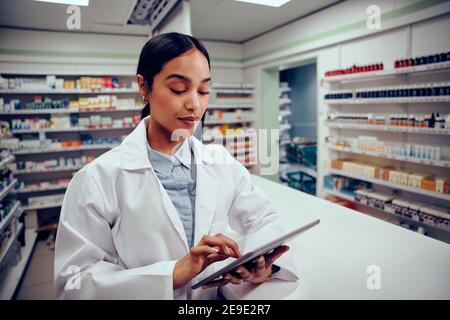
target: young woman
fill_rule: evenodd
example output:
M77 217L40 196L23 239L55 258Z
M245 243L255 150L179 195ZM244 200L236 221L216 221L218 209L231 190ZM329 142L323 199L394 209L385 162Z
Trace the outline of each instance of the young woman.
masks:
M196 38L176 33L158 35L148 41L142 49L137 70L137 78L141 96L152 111L118 147L102 155L79 171L73 178L66 192L62 208L56 242L55 265L55 286L58 298L83 299L215 299L218 287L229 283L238 284L242 281L261 283L272 277L295 279L290 261L284 257L276 262L282 270L272 275L272 265L288 248L283 246L265 259L261 256L253 268L241 267L217 281L195 290L191 290L191 284L200 273L202 277L212 273L219 262L229 257L237 258L249 248L253 248L283 233L278 217L266 196L253 186L248 171L228 154L225 148L215 145L205 146L192 135L208 104L208 96L211 80L209 54ZM244 237L244 247L240 248L236 242L223 234L229 226Z

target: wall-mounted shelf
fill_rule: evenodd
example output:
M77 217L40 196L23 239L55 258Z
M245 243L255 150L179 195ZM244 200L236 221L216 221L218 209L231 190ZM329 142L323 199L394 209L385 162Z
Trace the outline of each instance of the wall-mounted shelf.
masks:
M450 201L450 195L448 194L440 193L418 188L410 187L405 185L397 184L388 181L362 176L357 175L334 169L328 169L327 175L333 174L355 179L361 180L388 187L395 189L406 191L431 197L443 200Z
M367 151L357 150L351 149L347 147L341 147L329 145L329 149L340 152L344 152L354 154L364 155L374 157L394 160L420 164L439 167L450 168L450 161L446 160L439 160L422 159L411 157L399 156L395 156L387 154Z
M392 126L386 125L379 125L359 124L345 123L329 122L325 122L325 125L329 127L329 128L344 129L366 130L379 131L398 132L405 133L426 134L445 135L450 135L450 129L441 129L421 127Z

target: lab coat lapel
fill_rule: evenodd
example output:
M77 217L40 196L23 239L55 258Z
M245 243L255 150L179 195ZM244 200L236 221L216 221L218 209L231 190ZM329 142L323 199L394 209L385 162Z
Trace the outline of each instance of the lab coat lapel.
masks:
M203 144L194 137L191 137L192 146L194 151L195 163L197 167L196 192L195 211L195 226L194 245L196 245L203 235L208 233L213 219L216 206L216 197L217 183L212 174L211 173L212 168L211 165L213 162L212 158L205 150Z
M175 207L172 202L167 192L164 188L159 180L148 159L147 148L147 126L150 116L141 121L134 131L128 135L121 145L121 164L123 169L128 170L135 170L150 169L153 179L149 183L149 201L158 201L159 198L162 201L164 209L176 231L180 239L184 244L187 251L189 250L186 235L180 218ZM154 195L156 190L158 190L158 195Z

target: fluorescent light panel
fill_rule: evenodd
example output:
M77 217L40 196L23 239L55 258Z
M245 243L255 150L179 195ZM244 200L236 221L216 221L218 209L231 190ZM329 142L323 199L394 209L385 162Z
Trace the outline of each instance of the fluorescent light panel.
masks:
M234 1L244 2L261 5L276 7L279 7L290 1L291 0L236 0Z
M89 0L36 0L34 1L43 2L53 3L70 5L89 6Z

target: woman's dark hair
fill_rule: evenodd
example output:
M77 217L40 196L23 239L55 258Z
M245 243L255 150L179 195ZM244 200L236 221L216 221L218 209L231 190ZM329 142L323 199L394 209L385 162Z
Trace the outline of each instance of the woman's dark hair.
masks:
M210 68L210 60L208 52L201 42L197 39L191 36L174 32L157 35L150 39L143 47L140 55L137 70L137 74L143 75L147 86L151 89L154 77L160 72L165 64L171 60L181 55L192 48L198 49L207 59L209 68ZM150 114L150 107L148 101L141 113L141 116L146 116Z

